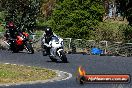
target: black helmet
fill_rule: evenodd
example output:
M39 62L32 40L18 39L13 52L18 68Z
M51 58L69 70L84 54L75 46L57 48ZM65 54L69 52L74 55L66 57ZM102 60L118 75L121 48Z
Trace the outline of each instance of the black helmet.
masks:
M48 26L45 30L46 35L50 35L53 34L52 29L49 27Z

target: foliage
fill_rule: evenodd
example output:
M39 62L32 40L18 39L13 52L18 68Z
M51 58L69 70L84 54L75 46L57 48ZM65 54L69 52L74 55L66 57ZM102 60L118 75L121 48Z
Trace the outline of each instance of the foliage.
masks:
M122 25L121 27L120 25L120 30L123 30L124 37L124 41L127 42L132 42L132 26L128 25Z
M119 6L120 4L119 8L121 15L125 18L126 17L129 23L129 25L132 25L132 1L130 0L115 0L118 1L120 3Z
M5 11L7 12L5 20L7 22L12 21L18 26L16 27L20 27L20 29L23 25L24 29L23 27L22 30L27 30L25 29L32 30L35 25L36 20L38 12L39 12L39 1L37 0L5 0L7 1L3 0L2 2L2 6Z
M106 40L112 42L118 42L126 40L125 39L124 30L125 32L124 27L125 26L127 26L127 24L123 24L108 22L101 22L103 23L99 23L101 24L99 25L97 30L96 31L95 35L96 35L95 39L99 41Z
M6 22L10 21L14 21L16 25L20 28L23 26L22 30L33 30L37 22L38 26L51 26L57 34L63 37L79 38L84 39L104 40L113 41L125 41L130 42L132 30L131 23L132 25L132 1L124 0L107 0L110 1L115 1L120 3L120 9L119 7L122 16L126 17L129 22L129 25L116 23L108 22L102 22L103 15L105 10L103 5L105 0L3 0L1 1L0 10L0 22L6 21ZM4 28L0 28L0 32ZM95 30L90 30L94 28Z
M3 32L4 31L4 27L2 26L0 26L0 32Z
M98 28L95 33L96 36L93 38L99 41L106 40L112 42L132 42L132 27L130 25L122 23L116 22L102 22L98 27Z
M41 17L42 15L43 19L47 19L51 14L52 13L52 9L53 9L56 2L56 0L41 0L41 6L40 11L41 9Z
M65 37L80 38L87 38L87 39L89 38L89 34L90 32L89 28L94 28L98 23L98 22L102 21L102 16L104 12L104 9L101 1L99 0L93 0L95 1L91 0L60 0L62 1L58 1L56 5L55 9L53 9L53 12L51 18L46 22L45 22L47 25L52 27L55 31L57 33L61 36Z
M0 13L0 22L3 22L5 18L5 13L6 12L2 11Z

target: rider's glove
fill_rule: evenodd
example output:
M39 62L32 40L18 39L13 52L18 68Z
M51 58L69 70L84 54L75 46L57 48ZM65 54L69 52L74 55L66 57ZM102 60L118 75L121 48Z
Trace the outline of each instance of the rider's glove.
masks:
M48 44L47 43L43 44L48 47L52 47Z

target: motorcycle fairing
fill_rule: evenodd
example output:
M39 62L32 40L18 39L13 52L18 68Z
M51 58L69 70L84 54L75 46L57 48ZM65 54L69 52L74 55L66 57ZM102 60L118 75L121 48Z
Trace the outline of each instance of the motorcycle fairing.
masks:
M23 38L19 36L17 36L16 44L18 45L22 45L23 43Z

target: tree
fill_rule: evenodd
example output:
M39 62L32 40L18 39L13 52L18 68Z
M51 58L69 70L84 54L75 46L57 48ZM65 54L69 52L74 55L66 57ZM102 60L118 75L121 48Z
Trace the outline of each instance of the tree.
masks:
M128 22L129 20L129 25L131 25L132 27L132 1L128 1L126 4L126 15Z
M128 0L115 0L118 1L120 6L119 5L119 9L121 13L121 15L125 18L126 17L129 23L129 25L132 25L132 1Z
M90 32L91 31L90 28L94 28L98 23L98 22L102 21L102 19L104 12L103 4L101 0L93 0L95 1L91 0L61 0L61 1L59 0L56 5L56 6L53 10L53 12L50 20L47 21L52 28L61 36L65 37L80 38L89 38Z
M43 0L41 7L41 10L42 14L40 15L44 15L44 18L49 18L47 17L51 16L52 10L54 6L54 5L56 2L56 0L46 0L48 1ZM45 1L45 2L44 3L44 1Z
M20 28L20 30L32 30L34 28L38 12L39 12L39 8L40 8L39 4L39 0L3 0L2 2L2 6L7 13L5 20L6 22L13 21L16 25L16 26ZM24 28L21 28L22 27Z

